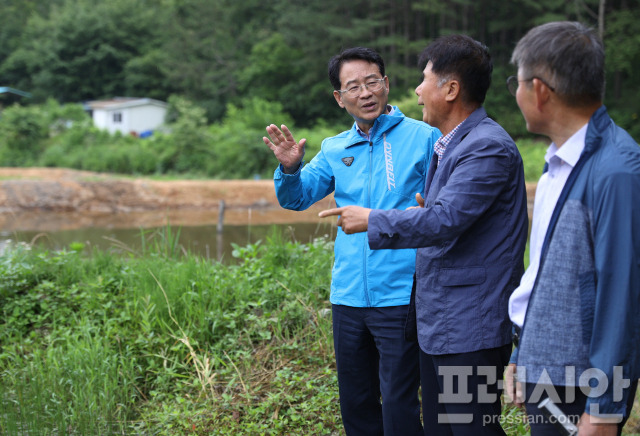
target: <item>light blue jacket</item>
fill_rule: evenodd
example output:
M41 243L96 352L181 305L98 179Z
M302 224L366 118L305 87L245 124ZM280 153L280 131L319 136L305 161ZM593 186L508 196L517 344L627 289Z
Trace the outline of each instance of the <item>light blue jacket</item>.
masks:
M275 171L274 178L277 197L282 207L294 210L304 210L333 192L337 207L356 205L376 209L403 209L417 205L414 194L423 191L426 173L433 153L433 145L440 135L438 130L422 122L406 117L395 107L393 115L380 115L369 132L371 140L367 141L357 132L355 122L352 129L324 140L320 152L306 165L291 175L284 174L280 165ZM335 257L332 275L330 303L355 307L382 307L404 305L409 303L415 266L415 250L370 250L366 233L347 235L339 228L335 243Z

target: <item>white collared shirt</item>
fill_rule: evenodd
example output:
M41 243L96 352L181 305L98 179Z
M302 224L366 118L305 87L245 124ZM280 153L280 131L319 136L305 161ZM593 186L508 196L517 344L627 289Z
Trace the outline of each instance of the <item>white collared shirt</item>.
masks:
M559 197L571 172L577 163L584 148L588 123L581 128L577 131L559 148L553 142L549 147L545 156L545 160L548 164L548 171L542 175L537 185L534 203L532 227L530 238L530 263L521 280L519 287L514 290L509 300L509 314L511 321L519 327L523 326L529 300L539 268L541 251L551 218Z

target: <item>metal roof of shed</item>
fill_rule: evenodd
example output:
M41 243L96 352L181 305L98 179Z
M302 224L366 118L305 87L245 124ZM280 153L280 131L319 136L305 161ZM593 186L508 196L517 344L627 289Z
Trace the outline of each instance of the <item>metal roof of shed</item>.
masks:
M149 98L140 98L120 97L115 99L90 101L85 105L94 110L97 109L110 110L147 105L159 106L164 108L168 107L167 103L157 100Z
M18 95L23 97L30 98L31 94L27 92L22 91L9 87L0 87L0 94L9 93Z

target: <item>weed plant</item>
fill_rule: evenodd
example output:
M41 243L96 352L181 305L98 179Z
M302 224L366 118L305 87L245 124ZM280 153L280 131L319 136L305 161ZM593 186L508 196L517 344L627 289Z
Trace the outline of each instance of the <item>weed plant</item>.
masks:
M75 250L48 252L25 245L14 245L0 256L0 309L3 315L0 324L0 434L332 434L340 429L328 299L333 242L321 239L309 244L292 243L275 233L262 242L234 249L239 262L231 267L211 262L176 249L178 232L169 232L143 247L142 252L85 252L81 244L74 244Z
M0 257L0 434L7 435L239 435L342 435L332 342L329 289L333 242L321 238L305 245L288 241L275 230L265 241L233 249L238 262L228 266L191 255L180 248L179 231L169 229L144 244L140 251L126 250L88 251L81 243L72 244L73 249L51 252L25 245L13 244ZM527 435L526 416L518 409L505 406L502 423L508 435Z

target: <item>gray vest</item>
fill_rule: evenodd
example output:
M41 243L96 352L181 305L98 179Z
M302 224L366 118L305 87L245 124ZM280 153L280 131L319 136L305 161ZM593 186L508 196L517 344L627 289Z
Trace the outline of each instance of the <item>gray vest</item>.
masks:
M589 367L589 350L592 331L596 292L596 277L590 211L577 200L568 199L564 205L551 238L530 299L522 332L517 362L519 379L528 382L569 386L588 385L588 377L579 384L579 378Z

